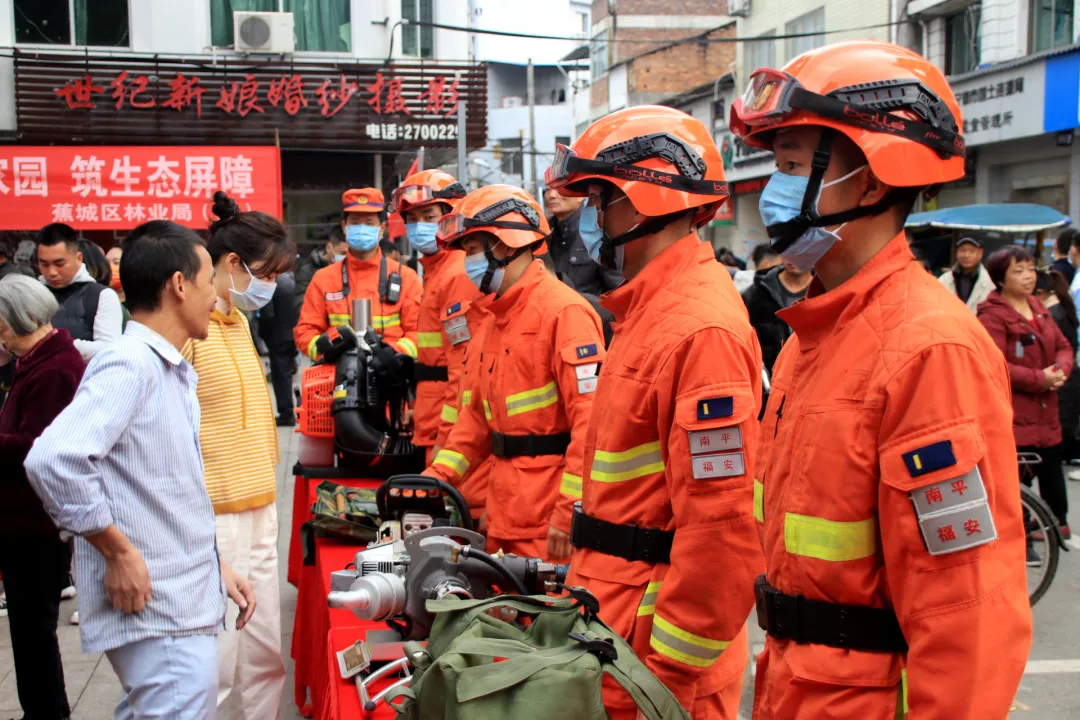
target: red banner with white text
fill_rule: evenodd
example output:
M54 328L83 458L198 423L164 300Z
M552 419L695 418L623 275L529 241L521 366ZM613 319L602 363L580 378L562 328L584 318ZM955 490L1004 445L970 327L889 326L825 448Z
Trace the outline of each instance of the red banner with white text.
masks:
M52 222L64 222L79 230L129 230L149 220L164 219L195 229L206 229L214 218L211 213L213 192L223 190L236 200L242 210L259 210L281 219L282 199L280 152L273 146L68 146L60 147L0 146L0 230L34 230Z

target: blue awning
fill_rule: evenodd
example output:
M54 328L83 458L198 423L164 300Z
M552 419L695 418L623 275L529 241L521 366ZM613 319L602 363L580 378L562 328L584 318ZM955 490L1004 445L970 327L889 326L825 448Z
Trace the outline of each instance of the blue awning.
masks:
M1071 224L1071 219L1057 210L1043 205L1020 203L1005 203L1001 204L972 205L911 214L904 226L909 229L933 228L996 232L1020 234L1030 233Z

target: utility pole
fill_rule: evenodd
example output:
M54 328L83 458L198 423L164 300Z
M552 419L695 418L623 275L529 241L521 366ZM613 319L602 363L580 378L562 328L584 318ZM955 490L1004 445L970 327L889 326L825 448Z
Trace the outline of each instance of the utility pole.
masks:
M535 198L537 194L537 180L535 130L535 82L533 61L529 57L527 68L527 92L529 125L528 146L526 151L529 163L529 191Z
M469 178L468 171L466 145L466 136L467 130L466 115L467 101L461 100L458 105L458 109L457 124L458 128L457 149L457 179L463 179L467 183Z

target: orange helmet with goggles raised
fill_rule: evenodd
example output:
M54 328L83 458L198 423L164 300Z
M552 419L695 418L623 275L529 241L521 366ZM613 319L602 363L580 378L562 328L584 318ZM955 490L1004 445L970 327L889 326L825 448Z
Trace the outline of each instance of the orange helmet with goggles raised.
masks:
M467 194L465 188L451 175L441 170L433 169L419 171L407 177L391 196L390 213L396 213L437 203L444 203L451 209Z
M501 243L512 249L520 249L542 243L551 230L538 202L526 190L508 185L490 185L471 192L458 202L453 211L440 219L437 238L441 248L452 248L458 246L465 237L473 233L484 232L496 236Z
M962 112L942 72L926 59L898 45L876 41L857 41L833 44L801 54L780 70L761 68L751 73L745 93L732 104L729 127L748 144L770 150L774 133L781 128L812 126L828 127L848 137L862 150L874 175L892 187L927 187L964 177L965 142L959 132Z
M721 155L710 133L700 121L685 113L669 107L655 106L639 106L617 111L591 124L572 146L558 145L553 163L544 176L546 185L566 196L585 196L589 180L611 183L627 195L636 210L645 216L658 217L696 208L694 221L697 226L709 220L728 196Z

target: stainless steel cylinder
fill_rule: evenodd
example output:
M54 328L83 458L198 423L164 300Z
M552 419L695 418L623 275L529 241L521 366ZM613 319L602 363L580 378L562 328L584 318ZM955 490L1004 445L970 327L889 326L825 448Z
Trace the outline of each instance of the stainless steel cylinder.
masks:
M362 298L353 300L352 309L352 327L357 334L361 335L367 331L371 326L371 303L370 299Z

